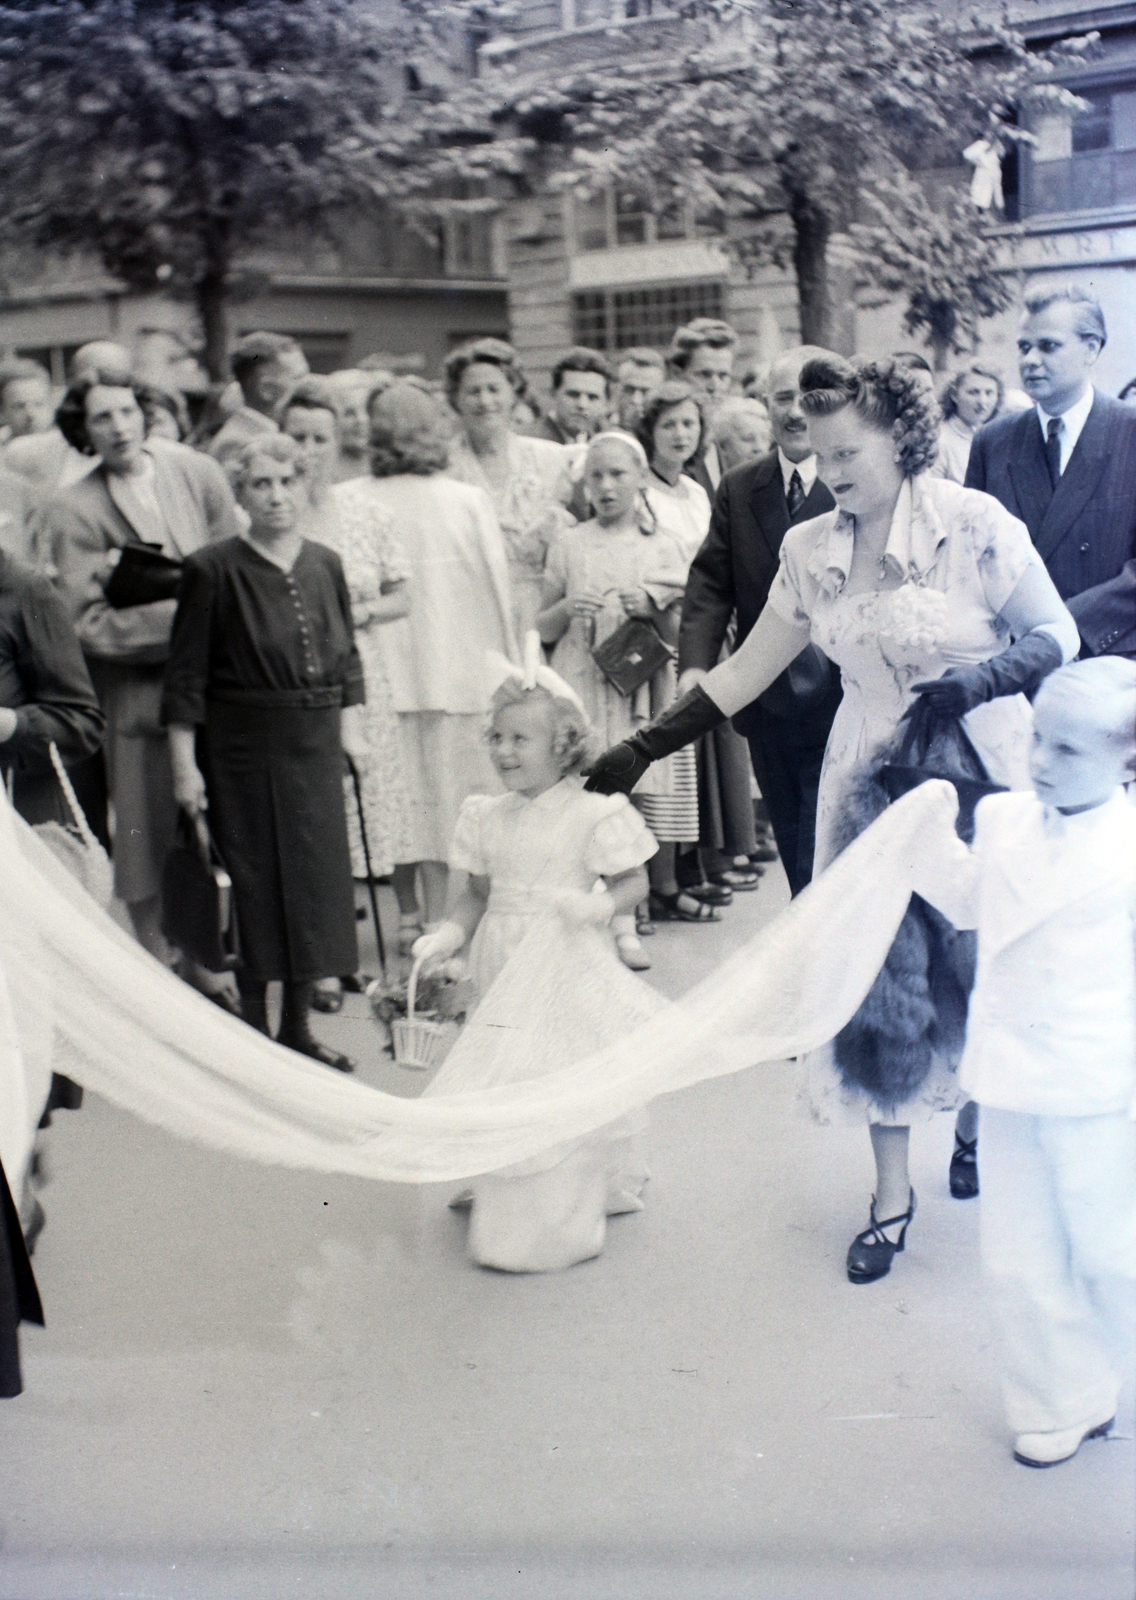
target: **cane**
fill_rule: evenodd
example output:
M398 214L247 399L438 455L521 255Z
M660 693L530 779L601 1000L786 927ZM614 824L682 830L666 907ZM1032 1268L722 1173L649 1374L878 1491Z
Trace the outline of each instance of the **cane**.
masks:
M378 905L364 816L360 778L355 762L351 756L344 755L351 777L355 796L359 828L367 877L367 885L376 937L378 957L382 976L385 981L386 973L385 952Z

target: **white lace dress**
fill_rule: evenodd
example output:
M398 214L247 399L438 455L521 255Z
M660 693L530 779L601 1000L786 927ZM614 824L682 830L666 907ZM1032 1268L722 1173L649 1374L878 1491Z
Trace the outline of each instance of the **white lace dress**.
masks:
M558 1072L631 1031L665 1004L656 993L621 965L608 930L568 926L554 908L558 892L592 889L598 878L633 870L647 861L657 846L626 797L585 793L581 779L571 776L534 800L513 794L469 797L462 807L449 866L490 880L489 904L471 943L470 966L482 1000L426 1092L427 1096L489 1089ZM646 1170L641 1146L645 1115L627 1116L532 1160L474 1180L469 1251L479 1263L513 1271L558 1270L602 1251L607 1214L639 1209Z
M990 496L943 479L923 475L907 482L900 494L884 558L885 574L878 589L849 595L844 593L853 552L854 518L836 510L791 528L786 535L768 603L785 621L810 628L812 641L840 667L844 692L826 748L819 789L814 875L821 873L840 849L845 801L864 769L872 767L895 741L901 718L913 700L912 683L941 676L948 668L986 661L1007 648L1011 634L1000 613L1030 565L1043 566L1025 527ZM830 1048L808 1059L808 1099L820 1121L852 1112L871 1121L904 1125L958 1105L957 1061L939 1059L915 1099L885 1109L841 1083ZM980 705L962 720L993 781L1014 789L1029 788L1028 755L1033 713L1019 694Z

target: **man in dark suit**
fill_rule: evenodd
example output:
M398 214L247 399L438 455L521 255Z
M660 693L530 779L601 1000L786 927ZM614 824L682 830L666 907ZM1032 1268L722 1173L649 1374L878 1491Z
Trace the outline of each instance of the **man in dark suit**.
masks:
M1044 285L1027 294L1018 344L1021 383L1035 405L1027 411L996 419L978 432L971 449L965 485L987 491L1024 522L1058 590L1072 612L1088 653L1136 654L1136 409L1094 391L1090 376L1107 336L1100 304L1077 285Z
M583 347L574 347L558 360L551 373L552 400L549 412L532 431L533 436L566 445L585 442L605 427L612 385L612 373L609 363L600 352Z
M736 647L744 641L764 607L777 568L781 543L789 527L835 508L832 494L818 479L800 399L799 376L806 361L827 353L808 346L781 356L770 371L768 401L775 447L768 455L724 474L717 492L708 536L692 565L685 595L679 639L680 691L684 692L716 665L734 612L737 616ZM793 895L811 879L818 784L824 750L841 693L838 671L811 645L761 697L734 717L734 727L748 739L754 768Z
M700 453L685 468L686 473L703 487L712 503L722 477L722 464L712 437L713 424L717 411L732 391L732 373L737 334L729 324L713 318L697 318L675 331L666 356L669 372L673 378L689 383L699 396L706 419L706 433Z

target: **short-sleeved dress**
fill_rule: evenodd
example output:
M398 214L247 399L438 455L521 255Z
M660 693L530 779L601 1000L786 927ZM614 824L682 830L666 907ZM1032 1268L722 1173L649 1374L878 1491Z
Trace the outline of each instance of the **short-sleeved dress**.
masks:
M426 1093L451 1094L531 1079L565 1068L634 1029L664 1004L659 996L621 964L608 931L567 926L555 911L555 897L564 890L590 891L599 879L635 869L649 859L657 845L626 797L587 794L579 777L569 777L533 800L516 794L469 797L462 806L449 866L490 880L489 903L472 942L469 963L482 1000ZM469 1249L475 1260L510 1271L555 1270L597 1254L603 1248L605 1215L641 1208L638 1196L647 1175L640 1141L646 1119L640 1112L534 1159L475 1180Z
M364 753L358 771L371 869L375 876L387 876L395 864L409 859L411 847L409 791L405 775L398 717L394 707L384 653L378 641L382 628L391 624L378 622L375 615L385 585L406 581L410 573L407 560L388 520L373 515L366 479L336 484L326 502L318 507L313 521L315 535L341 558L350 596L357 648L362 663L366 693L361 719ZM348 833L354 878L365 878L366 866L353 783L348 774L344 781Z
M545 573L544 603L590 591L604 596L605 608L592 618L574 616L552 651L551 665L579 694L603 749L626 738L674 703L677 681L673 664L668 663L632 696L622 696L606 679L592 657L592 649L612 635L628 619L619 597L621 591L643 586L661 610L681 599L689 564L675 538L667 531L608 530L594 519L568 529L550 548ZM633 798L658 840L696 843L698 836L697 779L694 750L689 747L654 764L635 788Z
M1029 567L1043 565L1024 526L989 495L923 474L903 485L888 539L881 589L849 595L844 593L853 552L854 518L836 509L788 530L768 603L785 621L810 628L812 641L840 667L844 693L826 748L819 789L815 873L821 872L839 851L843 808L856 778L895 742L901 717L913 700L912 685L948 670L988 660L1009 646L1010 632L1000 613ZM870 1120L902 1125L959 1102L955 1061L937 1061L915 1100L885 1109L840 1082L830 1051L820 1051L809 1062L809 1096L816 1114L827 1119L843 1105L866 1109ZM994 699L962 719L993 780L1015 790L1029 787L1028 759L1032 714L1023 695Z

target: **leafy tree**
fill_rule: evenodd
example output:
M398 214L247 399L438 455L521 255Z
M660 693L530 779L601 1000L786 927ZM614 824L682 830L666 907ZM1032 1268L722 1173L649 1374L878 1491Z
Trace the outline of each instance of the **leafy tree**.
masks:
M724 224L744 256L790 262L798 284L802 337L808 342L832 342L829 242L856 221L865 199L888 174L957 162L960 149L1010 115L1028 86L1049 78L1053 63L1029 54L1020 39L1000 23L956 23L917 0L678 0L668 10L683 22L657 50L638 53L614 35L606 57L541 83L488 72L432 122L420 171L432 181L447 169L481 174L494 169L530 182L549 179L585 190L610 182L632 188L660 209L679 199Z
M399 88L399 55L408 35L395 0L384 9L376 0L32 0L24 5L8 1L0 9L0 227L10 237L56 250L96 254L113 274L140 289L162 285L195 301L203 324L206 366L215 378L227 367L226 304L239 285L242 253L300 225L319 230L348 199L381 191L389 107Z
M980 321L1008 309L1015 301L1016 278L1001 267L998 247L966 192L951 191L935 206L922 187L905 175L899 175L864 198L870 222L852 225L852 235L859 249L861 280L905 301L904 325L908 333L924 337L933 352L935 370L945 370L950 355L974 350Z

